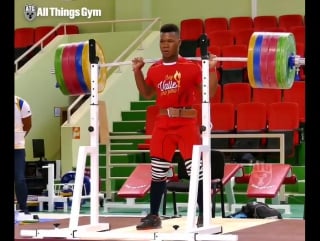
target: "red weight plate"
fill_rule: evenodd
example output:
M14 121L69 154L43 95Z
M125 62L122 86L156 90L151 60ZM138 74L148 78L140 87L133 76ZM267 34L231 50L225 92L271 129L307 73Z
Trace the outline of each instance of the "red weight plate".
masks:
M79 95L83 94L83 91L78 80L77 75L76 68L76 64L75 60L77 48L77 44L72 44L65 47L63 52L62 59L62 69L63 75L65 82L65 84L69 91L70 95Z
M267 78L266 76L267 81L269 84L270 88L277 89L279 89L278 83L276 75L276 61L277 45L279 37L280 36L274 35L272 35L269 42L269 48L267 60L268 64Z
M268 67L269 67L267 59L268 58L269 44L271 36L269 35L264 35L261 47L260 62L260 72L262 85L264 88L268 88L270 87L269 84L267 77Z

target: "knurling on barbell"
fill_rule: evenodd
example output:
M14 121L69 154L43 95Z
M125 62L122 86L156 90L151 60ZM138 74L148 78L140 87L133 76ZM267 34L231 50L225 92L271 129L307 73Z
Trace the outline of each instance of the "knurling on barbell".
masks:
M250 37L247 57L216 57L216 61L234 61L247 62L247 68L249 83L254 88L288 89L292 87L297 69L301 65L305 65L305 59L296 54L296 46L294 37L292 33L264 32L254 32ZM89 41L63 44L58 46L55 53L54 66L54 71L58 86L63 94L68 95L75 95L90 94L91 88L89 52ZM98 93L102 92L106 86L107 72L107 67L113 67L123 65L132 65L131 61L107 63L101 46L96 41L96 54L99 60ZM201 57L186 57L192 61L201 61ZM153 63L161 59L143 59L147 63Z

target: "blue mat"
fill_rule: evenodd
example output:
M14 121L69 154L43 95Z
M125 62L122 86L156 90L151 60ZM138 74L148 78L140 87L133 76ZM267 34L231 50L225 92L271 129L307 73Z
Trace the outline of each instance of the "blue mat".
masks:
M58 220L56 219L45 219L41 218L43 219L40 218L39 220L34 220L28 221L30 220L26 221L16 221L15 219L15 224L20 224L18 225L23 224L30 224L37 223L52 222Z

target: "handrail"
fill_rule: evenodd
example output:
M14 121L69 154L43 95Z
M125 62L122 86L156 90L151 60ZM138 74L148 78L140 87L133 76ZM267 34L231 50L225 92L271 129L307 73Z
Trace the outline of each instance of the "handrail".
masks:
M65 23L61 23L58 25L77 25L92 24L97 25L95 24L100 24L111 23L113 27L115 23L124 23L141 22L155 21L159 21L161 19L158 17L156 18L150 18L132 19L127 19L111 20L107 20L97 21L91 22L93 21L81 22ZM113 29L114 31L114 26Z
M60 23L44 36L37 42L27 50L20 56L14 61L15 69L15 73L19 68L18 63L29 54L38 47L40 46L40 50L44 48L43 43L50 35L55 33L59 27L63 26L72 25L81 25L88 24L88 25L92 24L96 25L97 24L108 24L108 23L112 24L112 33L115 29L114 25L117 23L122 23L141 22L152 21L152 23L150 29L154 24L160 20L160 18L144 18L142 19L137 19L117 20L96 21L92 22L82 22L64 23ZM64 34L66 30L66 27L64 27Z
M131 44L116 58L114 62L119 62L123 57L127 55L130 50L136 45L139 43L137 42L141 42L144 37L145 39L145 33L146 35L148 31L150 31L153 26L159 21L160 21L160 18L156 18L149 26L145 28L145 29Z
M280 163L285 164L285 133L220 133L218 134L211 134L211 138L215 138L219 139L224 138L279 138L280 142L278 149L265 148L247 149L242 148L240 149L235 148L219 149L213 149L215 150L225 152L280 152ZM111 140L125 140L150 139L152 135L137 134L135 135L109 135L110 141L106 146L106 181L105 179L106 186L106 195L110 200L112 196L111 183L110 179L115 179L111 175L111 169L113 166L111 162L111 154L128 153L136 153L149 152L149 150L111 150ZM128 166L132 166L129 163Z
M129 46L116 58L114 62L118 62L119 61L123 58L140 42L144 39L146 34L153 28L155 24L159 21L161 25L160 18L156 18L154 19L135 19L132 21L148 21L152 20L151 24L145 28L145 29ZM71 121L71 111L76 105L84 96L85 95L81 95L68 107L67 112L67 123L70 123ZM111 22L115 23L122 22L132 22L129 20L119 20L115 21L100 21L103 22ZM112 68L116 67L114 66L110 66L112 67L108 67L108 71ZM84 24L84 23L85 22L81 23Z
M80 102L83 97L85 97L85 95L83 94L79 96L78 96L76 100L68 107L67 112L67 123L70 124L71 122L71 112L74 107Z
M14 61L15 67L15 72L18 71L19 68L18 63L29 54L33 51L40 46L40 51L44 48L43 43L50 35L54 34L60 25L58 25L50 31L37 42L34 44L20 56Z

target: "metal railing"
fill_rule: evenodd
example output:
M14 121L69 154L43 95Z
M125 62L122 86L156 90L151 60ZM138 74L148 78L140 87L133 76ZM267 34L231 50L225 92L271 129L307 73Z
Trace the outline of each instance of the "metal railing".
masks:
M45 47L44 45L44 41L48 39L51 35L55 34L58 29L63 26L64 30L64 34L66 34L66 26L69 25L96 25L103 24L105 27L106 23L111 25L111 32L115 32L115 25L119 23L124 23L145 22L151 22L151 24L145 29L150 29L157 23L161 24L160 18L146 18L144 19L138 19L116 20L97 21L91 22L84 22L64 23L60 23L44 36L37 42L27 50L20 56L14 61L15 68L15 72L18 71L19 67L19 62L29 55L38 48L40 47L40 51ZM142 34L146 33L144 31ZM139 39L141 35L137 38ZM118 56L121 57L122 55Z
M111 156L117 154L142 153L148 153L150 150L137 150L111 150L112 140L133 140L150 139L152 135L145 135L131 134L125 135L119 134L121 135L115 135L109 136L110 140L106 146L106 181L105 179L106 194L107 198L112 199L112 196L115 191L111 190L111 180L122 179L127 179L127 177L111 177L111 169L114 167L133 167L137 165L137 163L111 163ZM219 139L224 138L279 138L279 148L263 148L245 149L243 148L239 149L235 148L217 149L213 149L223 152L258 152L262 153L271 152L278 152L280 156L280 163L285 164L285 133L233 133L223 134L211 134L211 138L215 138Z

